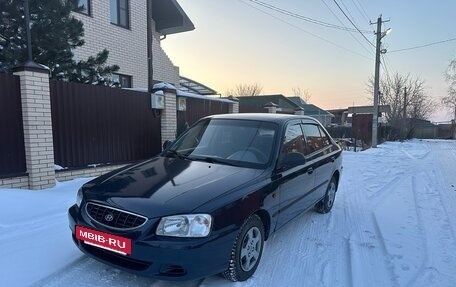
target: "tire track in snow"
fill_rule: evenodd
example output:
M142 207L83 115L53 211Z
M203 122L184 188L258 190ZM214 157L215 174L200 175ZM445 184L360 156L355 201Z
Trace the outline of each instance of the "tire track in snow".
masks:
M390 260L390 256L386 249L384 239L380 231L376 226L374 211L376 206L388 197L391 191L397 183L401 181L400 174L389 180L380 187L375 189L371 195L366 192L366 179L358 176L354 176L354 197L350 199L351 211L349 221L352 228L347 242L349 250L348 257L351 263L351 282L348 286L366 286L370 285L375 286L399 286L393 266ZM365 170L358 169L357 174L365 174ZM368 179L372 180L373 175L369 175ZM376 266L373 268L366 268L369 266ZM383 172L390 172L385 170Z
M386 200L387 198L398 184L403 180L404 172L403 174L402 172L397 175L391 180L384 184L384 185L374 192L374 194L368 196L369 203L370 209L375 209L375 207L379 205L382 201Z
M448 227L450 231L454 242L456 242L456 234L450 223L450 217L449 215L451 214L448 209L445 203L442 199L442 193L443 191L439 189L439 199L442 207L443 207L445 214L446 220L448 223ZM442 177L437 174L436 170L432 170L433 176L434 174L433 179L435 181L439 181L436 186L445 186L441 179L441 178Z
M421 145L422 149L424 149L424 153L422 154L413 155L413 154L405 149L404 144L403 144L400 149L402 153L403 153L408 157L413 160L416 160L423 159L429 155L431 150L429 146L427 145Z
M373 214L372 212L372 218L374 225L375 233L379 236L380 240L379 240L382 253L385 255L385 260L389 260L387 261L389 262L385 263L389 272L390 276L393 280L394 287L395 286L400 286L400 285L397 279L397 276L394 269L394 265L391 259L391 254L388 252L384 236L383 236L377 219L374 212Z
M441 209L443 203L439 192L429 185L434 180L426 173L422 172L419 177L412 176L412 184L416 202L418 217L421 222L423 237L426 248L426 256L417 272L417 276L407 286L448 286L443 282L456 282L456 277L454 271L456 267L456 257L449 252L456 250L456 243L454 233L450 230L444 228L446 222L448 222L448 214L445 209ZM443 265L446 270L439 270ZM425 208L421 203L425 203Z

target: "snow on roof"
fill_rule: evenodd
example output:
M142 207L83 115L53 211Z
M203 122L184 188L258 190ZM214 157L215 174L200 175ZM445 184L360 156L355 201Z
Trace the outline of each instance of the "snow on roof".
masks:
M153 88L154 90L157 89L162 89L177 90L177 89L173 84L166 82L159 82L161 83L154 84Z
M188 92L185 92L178 89L177 91L177 95L180 96L184 97L200 99L216 101L228 103L233 103L235 102L231 100L218 98L206 96L201 95Z

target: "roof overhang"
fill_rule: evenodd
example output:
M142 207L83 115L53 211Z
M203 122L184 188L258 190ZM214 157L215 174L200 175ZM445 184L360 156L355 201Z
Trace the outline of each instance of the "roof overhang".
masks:
M349 113L372 114L373 112L373 106L356 106L354 107L349 107L347 111ZM381 113L390 113L391 111L391 109L389 105L379 105L378 107L378 111Z
M155 23L155 27L157 32L163 35L167 35L189 31L191 31L195 29L194 25L190 19L176 0L152 0L152 16Z
M181 90L185 91L202 95L216 95L217 91L214 90L205 85L191 79L181 76L180 77L179 83L181 87Z

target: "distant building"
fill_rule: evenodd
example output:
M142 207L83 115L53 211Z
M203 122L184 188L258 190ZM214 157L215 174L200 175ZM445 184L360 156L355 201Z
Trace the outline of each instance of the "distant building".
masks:
M268 104L272 104L276 105L276 112L286 114L294 114L296 110L301 110L299 106L288 98L281 94L276 94L272 95L268 95L248 96L242 96L238 97L239 101L239 113L267 113L268 111L264 106Z
M352 122L352 114L371 114L372 116L373 110L373 106L355 106L353 107L349 107L345 109L337 109L329 110L327 111L334 115L333 122L331 123L338 125L346 125L350 126ZM390 112L391 110L389 105L379 105L379 115L384 123L386 122L386 114Z
M82 21L84 25L84 45L74 50L75 60L84 60L106 48L109 52L108 65L118 64L121 68L115 76L123 88L142 88L148 86L147 25L147 0L79 0L79 4L84 6L83 11L73 14L76 18ZM173 64L162 48L160 43L167 35L194 30L193 24L176 0L153 0L152 5L153 17L153 37L152 42L153 64L153 81L168 82L179 87L179 68Z
M325 126L331 123L331 120L334 116L326 111L312 104L307 104L298 97L287 97L281 94L276 94L272 95L244 96L239 97L239 112L244 113L265 113L269 112L271 107L273 107L276 113L289 114L304 114L315 118L321 122Z
M310 116L318 120L323 126L327 126L331 124L332 120L335 116L331 113L316 106L312 104L308 104L303 101L300 97L287 97L299 106L304 110L304 115Z

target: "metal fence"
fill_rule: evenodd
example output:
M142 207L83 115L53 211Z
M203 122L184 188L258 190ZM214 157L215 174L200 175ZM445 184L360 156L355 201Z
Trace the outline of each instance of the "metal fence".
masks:
M258 106L253 105L241 104L240 102L239 109L239 113L268 113L268 111L266 108Z
M106 164L116 164L130 162L149 158L161 152L161 123L160 118L155 116L151 108L150 97L148 93L98 86L80 84L51 80L50 87L53 134L55 163L66 168L83 168L91 165Z
M23 124L21 104L20 81L19 77L15 75L0 73L0 177L11 177L25 174L26 170L25 154L24 141Z

